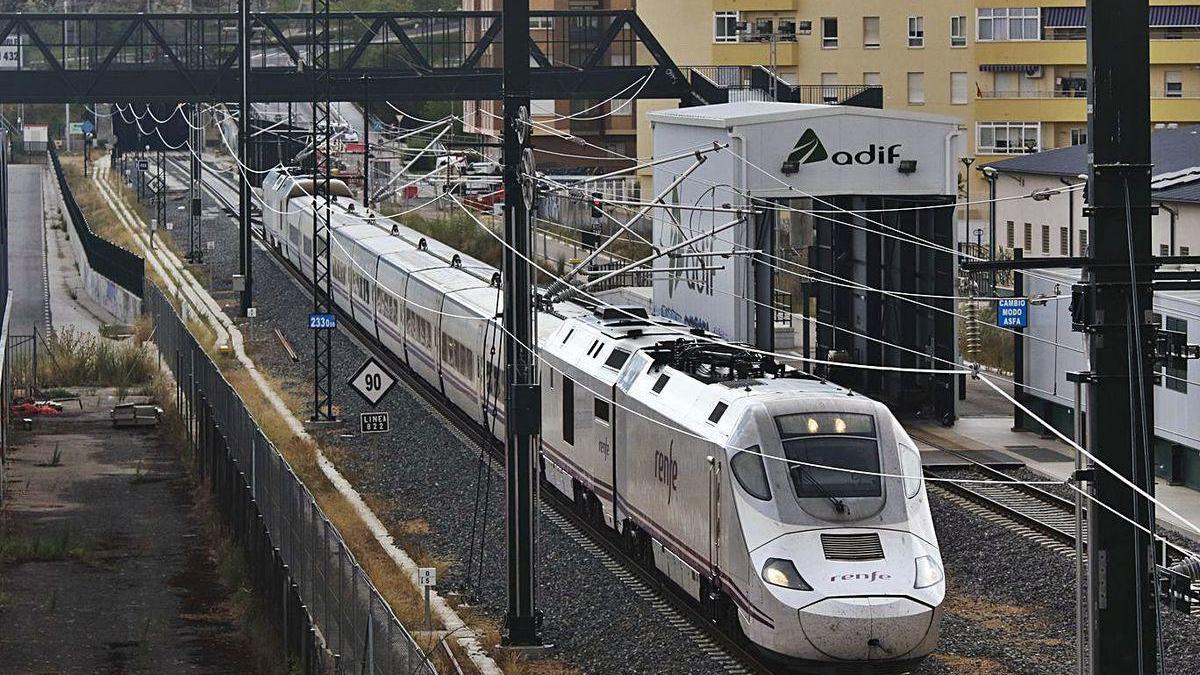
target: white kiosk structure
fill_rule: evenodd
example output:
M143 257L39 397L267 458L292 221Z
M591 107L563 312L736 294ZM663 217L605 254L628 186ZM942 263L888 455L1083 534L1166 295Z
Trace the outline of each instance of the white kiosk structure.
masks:
M956 275L953 228L962 132L958 121L947 117L846 106L745 102L651 112L655 158L721 145L723 150L654 167L655 197L681 208L656 210L652 241L661 251L706 233L716 233L655 262L653 311L725 337L774 351L795 348L811 359L925 369L950 369L957 360L953 300ZM924 375L818 366L831 379L889 403L898 414L936 417L947 423L954 421L955 381L950 375ZM738 223L737 210L753 210L757 213ZM798 339L790 317L802 316Z

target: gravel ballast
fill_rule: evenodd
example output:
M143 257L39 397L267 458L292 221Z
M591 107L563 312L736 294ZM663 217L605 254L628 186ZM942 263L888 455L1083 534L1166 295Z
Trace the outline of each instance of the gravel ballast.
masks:
M925 674L964 673L1071 673L1074 667L1074 562L968 512L931 489L931 504L948 579L948 592L939 650L916 671ZM454 564L438 583L444 590L462 583L476 495L476 477L481 475L478 449L461 438L401 383L377 407L392 413L392 433L364 438L357 435L357 414L371 409L344 383L368 355L364 349L341 331L333 339L335 401L348 426L328 432L325 443L331 457L359 492L374 499L372 505L411 555ZM539 603L546 613L544 638L554 645L550 655L585 673L719 673L725 668L667 622L663 615L555 524L542 520ZM256 321L249 349L258 365L275 378L294 401L311 399L312 337L306 326L312 297L283 272L267 252L254 247ZM493 474L488 509L486 545L483 554L484 581L478 589L481 610L498 622L505 611L503 504L503 480ZM1164 609L1163 632L1168 673L1200 673L1200 620ZM206 192L205 240L215 241L216 250L208 252L217 291L228 289L238 258L235 220L220 212ZM187 247L186 216L172 209L173 233L183 249ZM272 333L280 328L301 358L291 363Z

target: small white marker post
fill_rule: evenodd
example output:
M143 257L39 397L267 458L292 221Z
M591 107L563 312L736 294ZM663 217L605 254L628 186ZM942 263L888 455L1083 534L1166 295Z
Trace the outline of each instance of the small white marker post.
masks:
M248 321L247 328L248 339L253 342L253 326L254 320L257 316L257 307L248 307L246 310L246 316Z
M432 621L430 605L431 590L436 584L436 568L418 568L418 584L424 588L425 614L427 629L432 641Z

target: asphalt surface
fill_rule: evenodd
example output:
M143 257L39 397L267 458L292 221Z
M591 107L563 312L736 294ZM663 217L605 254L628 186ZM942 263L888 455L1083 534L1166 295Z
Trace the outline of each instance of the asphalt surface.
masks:
M37 165L11 165L9 169L9 282L14 295L10 330L12 334L30 334L36 329L45 332L49 326L48 298L47 293L41 183L44 168Z

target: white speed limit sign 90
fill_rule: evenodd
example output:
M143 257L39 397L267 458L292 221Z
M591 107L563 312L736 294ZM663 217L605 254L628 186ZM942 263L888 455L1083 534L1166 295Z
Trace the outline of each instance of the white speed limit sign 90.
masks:
M369 358L359 369L349 381L350 386L372 406L377 405L396 383L395 377L373 358Z

